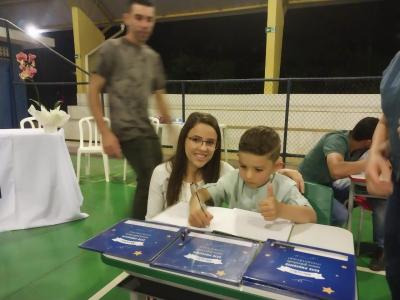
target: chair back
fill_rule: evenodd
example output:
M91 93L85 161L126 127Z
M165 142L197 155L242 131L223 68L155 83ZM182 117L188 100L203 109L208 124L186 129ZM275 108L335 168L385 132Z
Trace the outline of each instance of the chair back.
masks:
M157 134L158 134L160 125L160 122L158 118L153 117L149 117L150 122L152 125L156 133Z
M26 117L20 121L20 128L23 129L25 128L25 124L28 123L30 126L30 128L38 128L43 127L36 118L32 117Z
M317 223L320 224L331 225L331 216L333 200L333 191L330 187L310 182L305 182L305 191L304 195L308 200L316 212L317 216Z
M94 119L94 117L84 117L79 120L79 129L80 143L79 147L81 148L88 147L100 147L101 145L101 136L98 130L97 125ZM103 117L104 121L106 122L109 127L110 125L110 121L107 117Z

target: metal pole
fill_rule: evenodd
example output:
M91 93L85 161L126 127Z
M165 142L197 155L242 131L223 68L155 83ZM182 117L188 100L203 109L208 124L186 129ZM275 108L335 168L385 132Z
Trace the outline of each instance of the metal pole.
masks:
M40 44L51 52L56 55L69 64L74 66L79 70L88 75L89 75L89 71L85 70L73 62L50 47L39 39L34 38L29 35L26 31L19 27L17 25L6 19L0 18L0 21L2 21L6 23L7 24L9 24L21 31L31 38L31 39ZM6 24L6 28L8 31L8 27Z
M181 82L182 98L182 122L185 122L185 87L186 89L185 82L183 81Z
M289 118L290 98L292 85L292 81L288 79L287 86L286 100L285 115L284 133L283 142L283 149L282 154L283 162L286 163L287 145L288 126Z
M12 55L12 50L11 41L8 23L6 21L5 24L6 32L8 51L10 63L9 62L10 81L9 79L11 89L10 94L10 100L11 106L10 104L11 110L11 117L12 127L14 128L18 127L17 124L17 118L18 118L17 114L17 110L15 96L15 87L13 83L14 79L14 69Z

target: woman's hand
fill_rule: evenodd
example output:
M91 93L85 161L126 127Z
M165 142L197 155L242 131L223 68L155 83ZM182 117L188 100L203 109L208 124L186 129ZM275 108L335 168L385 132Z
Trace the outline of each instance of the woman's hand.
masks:
M285 169L287 168L278 170L279 173L286 176L290 178L296 182L297 187L301 193L304 193L305 188L304 185L304 180L301 173L299 171L292 169Z

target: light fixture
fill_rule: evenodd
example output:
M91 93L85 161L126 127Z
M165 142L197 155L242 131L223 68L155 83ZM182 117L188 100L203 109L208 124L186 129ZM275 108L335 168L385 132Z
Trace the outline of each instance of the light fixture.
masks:
M33 38L37 38L39 37L41 32L36 26L32 25L28 25L26 28L26 33Z

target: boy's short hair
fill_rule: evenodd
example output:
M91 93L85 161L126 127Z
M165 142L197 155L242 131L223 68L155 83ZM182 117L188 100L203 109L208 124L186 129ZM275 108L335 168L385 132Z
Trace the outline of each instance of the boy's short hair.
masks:
M249 129L241 136L239 144L239 152L246 152L257 155L266 155L268 159L274 162L279 158L281 145L280 137L275 130L269 127L265 126L257 126Z
M367 140L371 140L373 136L376 127L379 121L379 119L374 117L367 117L365 118L364 118L358 122L350 133L352 138L357 141Z

